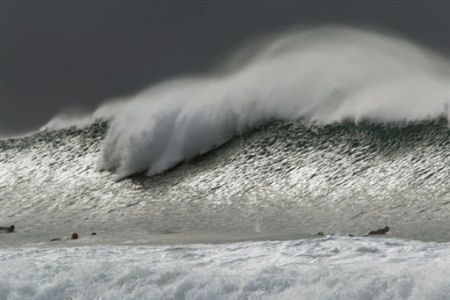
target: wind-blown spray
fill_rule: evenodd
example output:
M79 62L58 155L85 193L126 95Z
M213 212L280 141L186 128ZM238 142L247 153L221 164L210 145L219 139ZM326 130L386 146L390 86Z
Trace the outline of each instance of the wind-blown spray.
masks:
M316 122L331 123L349 119L357 122L364 119L376 122L404 122L436 118L444 113L445 106L450 104L450 64L448 60L418 46L398 38L365 31L346 28L320 28L282 35L261 48L241 68L225 74L220 72L206 77L181 78L154 86L136 96L116 114L106 138L103 150L98 163L99 169L115 171L119 179L146 169L148 175L158 174L185 160L206 152L226 142L236 135L273 119L292 120L302 118Z

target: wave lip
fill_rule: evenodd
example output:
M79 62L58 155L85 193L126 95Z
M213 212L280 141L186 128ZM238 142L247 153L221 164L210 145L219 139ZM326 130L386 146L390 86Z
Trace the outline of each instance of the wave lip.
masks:
M427 50L401 39L371 32L346 28L319 28L311 30L289 33L275 39L255 53L252 59L242 64L241 68L231 72L202 77L177 79L157 85L136 96L116 114L109 131L98 163L99 169L114 171L121 178L145 170L150 175L161 173L181 162L208 151L226 142L235 136L270 120L292 120L301 118L323 123L331 123L349 119L357 122L364 119L380 122L415 121L435 118L444 114L449 117L448 107L450 103L450 64L448 59L436 55Z

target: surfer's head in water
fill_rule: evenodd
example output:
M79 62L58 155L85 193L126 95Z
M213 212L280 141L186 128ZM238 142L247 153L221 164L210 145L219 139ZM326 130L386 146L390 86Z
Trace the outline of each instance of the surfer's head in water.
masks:
M372 231L369 232L368 235L381 235L385 234L390 231L390 227L389 226L385 226L384 228Z
M0 227L0 232L2 232L9 233L14 232L15 228L15 227L16 226L12 225L8 227Z

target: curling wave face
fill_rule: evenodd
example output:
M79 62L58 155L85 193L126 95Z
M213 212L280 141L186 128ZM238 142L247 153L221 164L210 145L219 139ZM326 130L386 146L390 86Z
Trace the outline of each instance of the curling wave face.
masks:
M77 232L83 237L93 231L100 233L95 241L105 237L120 241L132 239L148 238L148 234L163 235L162 240L177 239L217 241L259 238L297 238L299 234L314 234L318 232L364 234L380 226L391 225L393 236L436 241L450 241L450 131L445 119L438 119L407 124L387 125L361 122L357 125L351 122L322 125L301 121L273 121L233 139L221 147L157 176L135 176L119 182L112 180L113 174L95 171L95 165L108 125L104 123L98 123L86 128L46 131L16 140L0 140L0 173L1 203L0 218L4 224L16 224L17 233L2 235L2 241L6 244L43 241Z
M188 77L161 83L136 96L126 105L116 112L98 163L99 169L114 171L119 179L138 172L146 171L148 176L161 173L183 161L204 153L228 141L234 136L272 120L295 120L300 118L321 123L329 123L351 120L356 122L367 120L383 123L417 121L436 118L443 115L448 119L450 100L450 61L413 44L398 38L365 31L346 28L320 28L286 34L274 39L247 56L252 58L239 60L240 68L196 78ZM236 65L236 60L229 64Z

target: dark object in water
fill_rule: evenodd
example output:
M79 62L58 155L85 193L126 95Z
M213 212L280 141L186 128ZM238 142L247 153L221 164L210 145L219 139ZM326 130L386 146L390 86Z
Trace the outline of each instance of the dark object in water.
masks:
M15 231L15 227L16 226L12 225L8 227L0 227L0 232L9 233L11 233Z
M322 232L318 232L317 235L319 236L323 236L325 234Z
M390 231L390 227L389 226L385 226L385 228L380 229L372 231L369 232L368 235L383 235Z
M50 240L50 242L59 241L62 239L60 238L54 238Z
M92 232L91 235L97 235L96 232Z
M77 233L73 233L71 237L72 240L78 239L78 234Z

